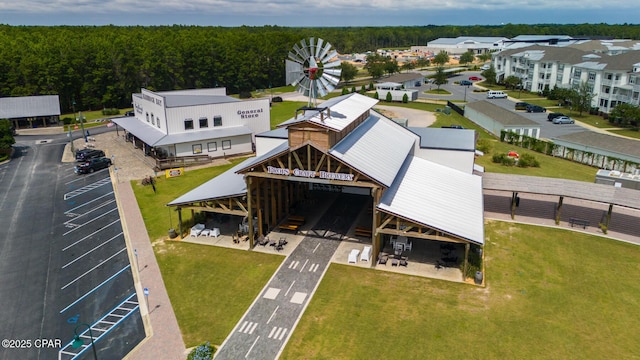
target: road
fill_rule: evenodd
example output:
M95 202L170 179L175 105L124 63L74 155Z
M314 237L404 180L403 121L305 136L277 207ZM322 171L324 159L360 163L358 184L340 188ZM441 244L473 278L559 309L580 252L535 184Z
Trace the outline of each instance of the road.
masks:
M0 166L0 227L3 232L0 243L0 339L8 339L0 349L0 359L57 359L59 350L73 339L74 333L83 334L87 329L85 323L92 327L100 358L121 358L145 337L139 312L136 308L137 297L132 298L130 314L109 331L102 331L96 326L97 321L135 294L128 257L108 172L98 172L90 177L73 175L73 163L61 164L62 153L67 139L64 134L45 136L18 136L13 160ZM85 346L74 351L86 350L79 358L91 357L91 350ZM74 200L68 196L75 191Z
M528 113L525 111L518 111L514 110L515 101L522 101L526 102L528 99L523 96L521 100L519 98L503 99L492 99L487 101L489 101L510 111L516 112L524 117L533 121L540 125L540 137L550 139L564 135L590 130L577 124L572 124L556 125L546 119L549 112L554 111L562 112L568 115L566 109L550 109L545 113ZM441 88L451 92L451 95L437 95L423 93L431 88L435 89L436 85L426 84L420 87L419 99L455 100L471 102L477 101L486 100L486 92L474 92L479 87L471 86L462 86L456 83L466 79L472 76L477 76L482 77L479 72L469 71L450 77L448 84L441 85Z

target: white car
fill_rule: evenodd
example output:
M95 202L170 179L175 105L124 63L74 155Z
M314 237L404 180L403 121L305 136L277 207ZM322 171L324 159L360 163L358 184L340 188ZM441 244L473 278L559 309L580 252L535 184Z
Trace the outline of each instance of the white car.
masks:
M479 68L481 69L479 70L483 70L482 71L490 69L491 64L490 66L490 64L485 64Z
M552 120L553 124L574 124L574 120L570 118L567 116L558 116Z

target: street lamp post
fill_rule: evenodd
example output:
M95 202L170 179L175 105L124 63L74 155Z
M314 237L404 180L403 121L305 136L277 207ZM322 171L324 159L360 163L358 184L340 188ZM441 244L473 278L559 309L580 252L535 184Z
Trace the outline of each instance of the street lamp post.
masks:
M85 323L80 323L74 330L74 339L72 343L72 347L75 349L79 348L86 344L84 344L84 342L80 337L80 335L78 335L77 331L80 326L87 326L90 337L91 345L93 351L94 359L94 360L98 360L97 353L95 346L94 339L92 333L91 326Z
M464 97L464 102L466 103L467 88L470 86L468 85L465 86Z
M84 128L84 124L83 117L81 111L79 112L79 116L81 127L81 131L82 131L85 142L86 144L88 141L88 139Z

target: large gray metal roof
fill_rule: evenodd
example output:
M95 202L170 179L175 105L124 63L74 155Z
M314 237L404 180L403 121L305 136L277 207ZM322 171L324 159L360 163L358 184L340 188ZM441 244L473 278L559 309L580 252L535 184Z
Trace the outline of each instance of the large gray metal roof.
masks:
M149 145L156 146L175 144L211 139L217 139L242 135L247 135L252 133L251 129L245 126L236 126L232 127L214 128L207 130L202 130L191 132L180 133L167 135L155 143Z
M392 186L385 191L380 203L377 207L382 210L417 222L463 238L478 244L484 244L484 222L483 207L482 178L478 176L469 174L420 158L410 156L400 170Z
M374 106L378 100L356 93L344 95L326 101L321 104L320 108L330 108L330 113L322 113L317 110L309 110L299 117L290 119L278 125L278 127L285 127L290 125L304 122L308 122L337 131L341 131Z
M617 155L621 158L625 158L631 161L635 161L640 163L640 141L623 137L606 134L593 131L584 131L580 132L564 135L553 138L554 143L562 145L566 144L570 147L585 151L594 152L593 149L601 149Z
M113 118L112 121L137 137L147 144L153 145L167 135L165 133L153 126L137 119L138 118L132 117Z
M205 201L242 195L246 193L246 184L242 174L237 174L236 171L246 166L247 163L254 158L250 158L242 162L223 173L179 197L166 205L174 206L190 204L196 202Z
M435 149L454 150L475 152L475 131L470 129L438 128L430 128L408 127L408 129L420 137L420 148Z
M9 119L31 117L61 115L60 109L59 96L57 95L45 95L43 96L9 97L0 98L0 119Z
M505 126L530 126L539 127L539 124L515 112L506 109L492 103L492 102L485 100L471 102L465 105L465 109L468 108L475 110L480 113L484 114Z
M483 178L483 188L486 190L492 190L520 192L547 195L562 196L622 206L636 209L640 209L640 191L626 188L619 188L609 185L591 183L573 180L508 174L488 173L484 173Z
M418 138L417 136L403 127L377 113L372 111L370 117L329 150L329 154L340 160L386 186L390 186Z

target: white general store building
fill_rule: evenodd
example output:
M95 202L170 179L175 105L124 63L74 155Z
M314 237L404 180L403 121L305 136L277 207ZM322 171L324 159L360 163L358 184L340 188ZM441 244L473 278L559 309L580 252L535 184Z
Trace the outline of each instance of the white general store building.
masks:
M142 88L141 93L133 94L132 99L135 116L115 119L115 123L126 130L134 143L145 150L145 154L152 154L158 157L180 157L196 155L207 155L212 158L234 155L252 153L254 146L254 134L270 130L270 105L268 99L240 100L227 96L225 87L157 92Z

